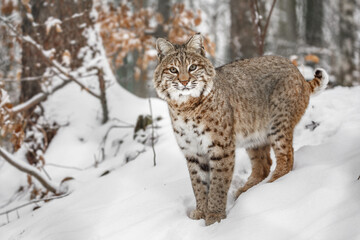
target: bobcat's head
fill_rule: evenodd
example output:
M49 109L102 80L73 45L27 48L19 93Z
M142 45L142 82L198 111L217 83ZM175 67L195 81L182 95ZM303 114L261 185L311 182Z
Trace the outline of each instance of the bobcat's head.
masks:
M179 45L173 44L164 39L160 38L156 41L156 46L158 53L159 62L155 70L154 77L154 83L158 96L168 101L173 101L184 102L188 100L192 97L197 98L205 96L209 94L213 86L213 78L215 75L215 70L212 64L205 56L202 36L198 33L191 37L185 44Z

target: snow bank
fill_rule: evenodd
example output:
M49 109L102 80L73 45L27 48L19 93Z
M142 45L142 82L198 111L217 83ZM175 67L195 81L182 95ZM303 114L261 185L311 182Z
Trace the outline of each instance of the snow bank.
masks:
M295 163L293 171L273 183L261 183L240 196L236 203L232 199L232 193L238 185L243 184L250 171L248 160L243 150L237 151L237 165L229 197L228 217L220 223L206 227L203 220L195 221L188 218L188 212L196 206L184 158L176 144L165 102L156 99L152 99L154 116L162 116L163 120L159 122L161 128L156 130L160 137L158 142L155 146L157 155L157 166L153 168L151 148L145 147L146 151L129 163L125 164L125 156L130 147L135 145L132 141L132 129L122 128L114 130L107 141L105 161L99 164L97 168L91 166L99 152L99 145L108 128L113 124L135 123L138 114L149 114L148 101L128 95L115 84L108 89L108 98L110 105L111 119L117 119L104 126L100 125L101 115L99 102L76 86L69 85L49 98L45 105L47 115L60 119L65 126L60 129L58 134L51 144L45 156L47 162L77 167L85 170L67 169L48 166L47 171L56 181L68 174L76 179L68 183L73 194L65 198L50 202L34 212L26 208L19 211L20 219L16 219L16 214L10 215L10 223L0 227L1 239L155 239L300 239L360 239L360 181L356 179L360 174L360 87L350 88L336 88L325 92L311 99L307 112L295 130L294 148L295 152ZM125 140L116 157L111 150L111 144L120 138ZM0 225L6 223L6 216L0 216ZM5 182L1 175L4 169L0 169L0 181ZM11 182L14 177L5 174ZM0 192L6 187L1 183ZM100 177L107 170L107 175ZM0 199L6 197L0 194Z

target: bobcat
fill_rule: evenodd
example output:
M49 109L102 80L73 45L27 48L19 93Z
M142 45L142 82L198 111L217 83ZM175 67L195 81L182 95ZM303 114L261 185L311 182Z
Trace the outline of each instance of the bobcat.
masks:
M269 175L272 162L270 155L270 147L274 150L277 166L268 182L272 182L290 171L293 166L293 149L292 145L294 128L306 110L310 95L325 89L328 82L328 74L322 69L316 69L314 78L311 82L306 81L298 70L288 59L277 56L266 56L243 60L238 60L215 69L211 63L205 56L202 36L196 33L185 44L177 45L161 38L157 40L156 45L159 61L154 73L154 85L159 97L167 101L174 131L178 144L185 156L196 200L196 209L189 214L191 219L205 219L206 226L226 218L226 208L227 196L233 173L236 147L245 147L252 164L252 172L246 184L237 191L236 197L263 180Z

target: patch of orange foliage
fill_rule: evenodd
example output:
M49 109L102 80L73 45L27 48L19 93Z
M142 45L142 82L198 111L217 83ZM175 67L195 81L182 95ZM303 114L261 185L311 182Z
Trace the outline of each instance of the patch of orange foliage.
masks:
M174 4L171 9L171 16L169 20L165 22L163 16L159 13L149 8L142 8L134 10L136 8L130 8L131 4L129 1L121 4L117 7L111 4L108 5L108 8L98 7L97 10L99 14L98 21L101 27L100 32L108 58L114 68L116 69L124 64L125 57L131 52L136 51L138 55L136 61L135 73L134 75L137 80L141 75L141 71L146 71L150 62L156 60L157 56L155 49L156 32L160 24L167 35L169 40L173 42L183 42L196 32L195 27L201 25L201 10L194 11L186 9L184 4ZM211 55L215 55L215 44L205 37L204 43L206 51Z

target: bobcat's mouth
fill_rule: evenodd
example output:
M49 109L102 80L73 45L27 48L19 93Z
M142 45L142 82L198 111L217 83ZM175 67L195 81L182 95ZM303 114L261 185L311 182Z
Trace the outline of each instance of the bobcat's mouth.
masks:
M179 90L183 91L189 91L193 88L184 87L185 88Z
M195 89L190 87L189 87L185 87L181 89L178 89L178 91L179 91L181 95L189 95L193 92L191 90Z

